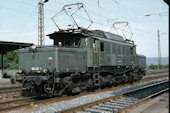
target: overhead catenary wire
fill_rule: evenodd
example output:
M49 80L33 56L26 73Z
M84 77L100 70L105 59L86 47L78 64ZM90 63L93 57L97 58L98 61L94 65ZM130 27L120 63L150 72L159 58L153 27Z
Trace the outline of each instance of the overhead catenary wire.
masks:
M104 21L110 20L114 19L113 20L116 18L111 18L104 16L100 14L94 13L94 11L88 9L88 7L86 5L85 3L84 5L86 8L89 14L90 14L100 17L107 19L107 20ZM72 3L70 1L66 0L68 3ZM91 5L91 4L90 3L90 5ZM102 7L102 9L103 9L103 8ZM93 19L93 21L94 21L94 20ZM97 23L98 23L98 22L97 21Z
M97 14L97 13L91 10L90 11L87 7L87 10L89 10L89 13L98 17L102 17L103 19L103 20L107 21L109 19L113 19L114 21L114 18L110 18L106 16L100 15L102 14ZM24 12L26 11L17 10L13 10L13 8L7 8L7 9L18 12L18 13L22 13L30 15L32 13ZM34 5L27 2L20 1L19 3L20 3L34 7L38 7ZM49 12L56 13L56 11L54 10L50 10L52 9L45 8L45 9L49 14ZM93 2L89 3L91 4L87 3L89 4L87 5L91 5L99 8L96 3L96 5L93 4ZM98 22L93 20L95 24L96 23L102 25L104 25L104 23ZM99 9L103 9L105 11L111 11L102 7ZM151 34L147 32L147 31L141 31L143 32L147 33L146 32L148 33L146 34L152 35L152 32ZM62 4L64 3L57 2L56 0L56 3ZM119 4L119 7L122 3L119 2L118 6ZM127 7L125 8L128 9L132 11L132 10ZM135 13L137 13L136 10ZM38 16L36 15L35 15L33 16ZM119 19L117 18L116 18L117 20Z
M169 9L168 4L167 6L165 2L162 1L164 0L160 0L160 2L164 7L167 11L168 7Z
M100 17L107 19L103 21L108 22L110 20L116 20L119 18L112 18L104 16L100 14L94 13L91 9L90 11L87 7L87 9L89 12L87 13ZM34 7L38 7L34 5L26 2L20 1L19 3L26 5L27 5ZM55 13L57 12L53 10L48 8L45 8L45 10L49 13ZM112 10L108 10L106 9L101 7L101 9L107 12L109 11L109 12ZM88 4L93 6L95 7L99 7L98 6L91 3L92 4ZM57 2L57 4L60 3L58 4L65 5L63 3ZM70 3L72 2L65 0L69 3ZM122 16L122 18L127 18L123 16ZM95 22L98 23L100 22ZM87 2L86 1L86 3L87 3ZM120 5L120 4L119 3L119 5Z
M97 16L102 17L109 20L112 20L114 18L110 18L99 14L95 14L94 11L92 14ZM36 7L38 7L34 5L27 2L20 1L17 3L22 3L22 4L31 6ZM122 2L121 4L119 0L119 4L116 4L122 6L127 9L131 10L132 12L134 12L134 10L132 10L131 9L124 5L122 5ZM56 11L49 9L45 8L45 10L56 13ZM92 2L88 5L91 5L95 7L99 7L98 6L93 4L93 2ZM101 7L101 9L103 9L105 11L109 11L109 12L111 11ZM67 2L72 3L70 1L66 0ZM58 3L61 4L63 3L61 3L56 1L57 3L58 5ZM114 2L115 2L115 0L111 0ZM90 14L91 12L93 10L90 10ZM86 1L86 3L87 3L87 2ZM135 12L136 14L136 11ZM118 19L118 18L117 17L117 19Z
M134 10L119 2L120 3L116 4L128 10L133 13L141 16L143 15L139 15L141 14L139 13L138 12ZM113 18L108 18L110 17L102 16L100 13L99 15L95 13L91 10L90 11L87 7L86 9L90 12L89 13L99 17L102 17L106 19L106 21L109 21L107 19L111 19ZM139 28L135 28L135 30L138 30L143 32L149 35L149 36L153 36L154 34L151 33L143 30ZM95 5L92 3L88 4L91 5L91 6L99 8L97 5ZM106 9L105 9L101 7L100 8L101 9L103 9L105 11L111 11ZM68 3L72 3L70 1L66 0ZM115 18L117 20L120 18ZM114 2L114 1L113 0L113 2ZM87 3L87 2L86 1L86 3ZM137 16L136 15L136 17L137 17Z
M15 9L16 8L11 8L4 6L0 5L0 8L6 9L14 12L21 13L28 15L31 15L32 13L21 10ZM36 16L38 15L33 15Z
M27 5L34 7L38 7L34 5L26 2L21 1L23 2L20 1L19 3L26 5ZM56 11L48 8L43 8L49 13L56 13ZM96 15L96 16L105 18L111 20L113 18L109 18L105 16L93 13L91 14L95 15ZM103 25L103 23L98 22L94 22L95 24L99 24ZM58 4L64 5L66 5L59 2L57 2L57 4L60 3ZM87 12L90 14L92 13ZM69 3L71 3L70 1Z
M20 38L21 37L24 30L25 27L26 29L27 25L31 24L29 23L33 20L34 14L33 16L34 11L31 13L33 14L28 16L28 17L20 27L18 30L17 35L18 33L18 38Z

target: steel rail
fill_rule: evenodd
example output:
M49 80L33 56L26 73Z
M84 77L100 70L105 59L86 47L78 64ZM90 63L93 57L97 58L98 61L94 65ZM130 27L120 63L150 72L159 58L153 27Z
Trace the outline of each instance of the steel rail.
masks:
M8 90L4 90L0 91L0 94L5 93L15 92L20 91L26 90L26 88L17 88L19 89Z
M43 95L39 96L35 96L29 97L25 97L21 99L17 99L6 101L0 102L0 112L7 110L8 110L21 107L28 105L30 105L30 104L35 102L38 101L34 99L39 98L45 96ZM15 104L16 103L18 104Z
M38 103L49 102L47 101L55 102L52 100L58 99L56 100L61 100L61 99L59 99L63 97L55 97L57 98L53 98L41 100L36 100L28 102L23 102L25 103L18 104L14 106L9 106L5 108L1 109L0 108L0 112L3 111L7 110L11 110L15 108L18 108L29 105L32 103L37 104ZM4 103L5 105L5 103L9 103L14 101L16 100L10 100L12 101L8 101L0 103L0 105ZM150 78L149 76L150 79L161 78L157 76L156 77L152 77ZM124 95L120 95L116 98L119 98ZM164 77L168 75L160 75L161 77L165 76ZM17 99L19 100L17 101L22 101L22 100ZM65 99L63 98L64 100L68 100L66 99ZM25 100L24 101L26 101L26 97ZM147 77L146 80L148 79ZM32 97L27 97L30 98ZM67 99L69 100L69 98Z
M0 87L0 91L3 90L16 89L20 88L20 86L10 86L8 87Z
M153 79L157 79L166 77L170 76L167 74L163 74L158 76L153 76L145 78L142 78L141 81L143 81Z
M55 99L61 100L61 98L59 97L48 98L46 99L44 98L40 100L37 100L37 98L47 97L45 96L47 95L42 95L40 96L26 97L27 98L13 100L2 102L0 104L0 112L4 112L8 111L13 110L16 108L17 109L21 108L25 106L30 106L32 104L36 104L41 103L41 104L46 102L49 101L53 102ZM13 102L19 102L20 101L24 103L21 103L17 104L4 107L1 107L1 104L5 104L8 103L6 104ZM24 101L26 102L23 102Z
M142 91L146 89L156 87L163 84L167 84L168 83L169 85L169 80L167 80L157 83L148 85L141 88L136 89L132 90L131 91L116 95L116 96L111 97L95 101L96 102L93 102L85 104L75 107L60 111L58 112L61 113L71 113L83 110L84 112L85 110L85 109L89 108L95 105L99 105L99 104L108 102L113 100L114 102L114 100L117 101L115 100L120 99L131 94L133 94L137 92L138 94L140 90L141 91ZM169 87L161 91L151 95L147 97L148 99L149 98L160 93L161 92L169 90ZM123 107L118 111L116 112L122 112L124 110L126 110L124 109L128 107L131 105L124 107ZM146 100L146 98L145 98L140 101L138 99L137 103L133 103L136 104L140 102L144 100Z
M160 70L156 71L147 71L146 75L147 74L150 74L148 75L152 74L156 74L169 72L169 70Z
M119 113L124 113L128 110L138 106L148 101L152 98L159 95L160 94L169 90L169 88L165 88L167 89L162 90L147 97L137 102L132 105L126 107L116 112Z

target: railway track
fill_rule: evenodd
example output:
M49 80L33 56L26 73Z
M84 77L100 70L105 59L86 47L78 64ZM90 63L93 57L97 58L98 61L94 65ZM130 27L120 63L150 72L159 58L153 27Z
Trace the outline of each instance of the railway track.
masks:
M20 91L26 90L27 89L23 88L18 87L20 88L16 88L6 89L0 90L0 94L5 93L15 92Z
M133 108L132 107L142 103L149 100L150 99L155 96L160 94L161 93L169 90L169 80L165 80L157 83L148 85L127 91L124 92L112 97L107 98L93 102L85 104L75 107L60 111L56 111L62 113L76 113L74 112L81 113L98 113L102 112L107 113L125 113L127 109Z
M0 111L2 111L8 109L14 109L14 108L26 105L28 105L29 102L33 102L35 97L27 97L20 99L16 99L2 102L0 102Z
M18 98L22 97L22 91L26 89L24 88L22 88L18 86L14 87L8 87L0 88L0 101L14 99L14 98Z
M17 89L21 87L17 86L10 86L8 87L0 87L0 91L5 90Z
M3 112L13 110L16 108L18 109L21 108L30 106L31 104L33 105L38 104L36 105L41 104L48 104L48 103L64 101L64 100L67 101L77 97L79 97L79 95L75 95L77 96L69 97L71 96L61 97L53 98L41 100L36 100L34 99L38 97L30 97L22 99L15 100L8 102L0 103L0 106L4 105L2 106L4 107L0 107L0 112ZM148 89L150 87L155 86L156 88L154 89L161 89L157 87L160 84L167 83L169 84L169 82L166 78L166 80L162 80L157 82L158 81L154 82L141 85L143 86L138 86L134 91L134 88L132 87L127 90L126 91L126 87L123 91L122 90L120 94L117 93L117 96L111 97L109 97L109 100L113 99L112 98L121 100L121 96L124 102L126 100L131 99L132 96L128 94L131 94L136 95L133 93L135 90L139 92L140 91L144 91L144 89ZM105 102L106 104L105 99L103 99L98 102L94 102L89 104L92 105L98 105L95 103L101 103ZM136 99L136 101L130 100L129 100L128 104L129 103L130 103L129 105L134 103L137 102L141 101ZM68 113L73 111L70 111L70 108L69 111L65 110L60 112ZM86 108L82 108L82 107L81 105L81 109L84 109ZM73 110L74 113L77 110ZM167 90L166 88L164 91ZM157 90L154 91L157 92ZM153 93L152 97L154 95ZM147 94L146 92L145 94ZM134 96L133 98L135 98ZM125 107L127 107L126 105Z
M169 72L169 70L159 70L157 71L147 71L147 75L154 74L162 73Z
M152 80L157 79L158 79L170 76L167 74L162 74L158 76L147 77L142 79L141 81L151 80L154 79Z
M86 92L82 93L82 94L71 97L67 96L58 97L49 99L39 100L34 99L38 97L28 97L20 99L17 99L5 101L0 103L0 112L3 111L13 110L15 108L20 108L24 106L27 106L33 103L36 104L40 103L44 103L48 102L46 103L50 102L48 103L56 102L57 99L57 101L68 100L79 97L79 96L91 94L87 92ZM153 79L163 78L168 76L167 74L163 74L163 75L151 77L147 77L141 80L144 81L145 81ZM106 91L108 89L104 90L102 91ZM98 92L97 90L96 93ZM110 90L109 88L108 91L109 90Z

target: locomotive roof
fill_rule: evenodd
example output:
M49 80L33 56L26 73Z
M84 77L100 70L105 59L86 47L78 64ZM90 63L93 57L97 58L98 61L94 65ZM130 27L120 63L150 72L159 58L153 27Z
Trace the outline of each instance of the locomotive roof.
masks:
M99 37L112 40L121 41L125 41L122 36L111 33L99 30L93 30L92 33L94 35L101 36Z
M69 30L65 30L57 31L53 33L46 35L51 37L49 38L52 39L53 39L65 37L71 38L74 37L85 37L92 36L93 38L111 40L125 43L129 43L127 41L134 43L132 42L134 41L128 40L124 40L124 38L122 36L108 32L107 32L100 30L95 30L79 29L67 29Z
M141 54L137 54L137 56L143 57L147 57Z
M70 30L64 30L55 32L47 35L48 37L49 35L51 40L52 39L64 37L72 38L73 37L87 37L87 35L81 31L73 30L74 29Z

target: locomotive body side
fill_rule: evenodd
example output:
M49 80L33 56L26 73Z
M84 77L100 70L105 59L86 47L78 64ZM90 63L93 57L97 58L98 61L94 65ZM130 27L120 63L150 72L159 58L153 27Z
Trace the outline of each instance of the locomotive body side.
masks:
M19 69L26 73L30 73L28 74L35 73L43 73L47 71L51 72L50 73L54 72L58 73L69 72L73 72L86 71L86 59L87 61L86 54L86 49L74 48L59 48L53 47L47 48L49 47L46 47L42 48L35 48L37 49L33 52L28 49L22 50L19 51Z
M113 34L106 33L102 31L98 32L99 34L103 33L105 35L97 35L85 33L78 33L65 31L63 32L57 32L47 35L54 40L54 46L52 47L31 48L24 50L20 50L19 59L20 70L21 77L18 77L18 81L22 81L23 85L31 95L40 94L46 94L50 96L59 96L66 92L68 94L73 93L77 93L86 90L90 90L95 88L115 85L123 83L132 82L136 80L140 80L145 73L144 68L146 64L146 57L137 55L136 52L136 47L134 43L127 42L121 37L117 35Z
M88 59L87 64L89 71L100 72L108 72L114 74L122 74L131 70L135 69L134 66L135 68L137 64L136 59L136 46L133 44L128 44L130 43L116 41L99 38L93 37L89 37L88 40L88 45L87 49L88 55L87 53Z

